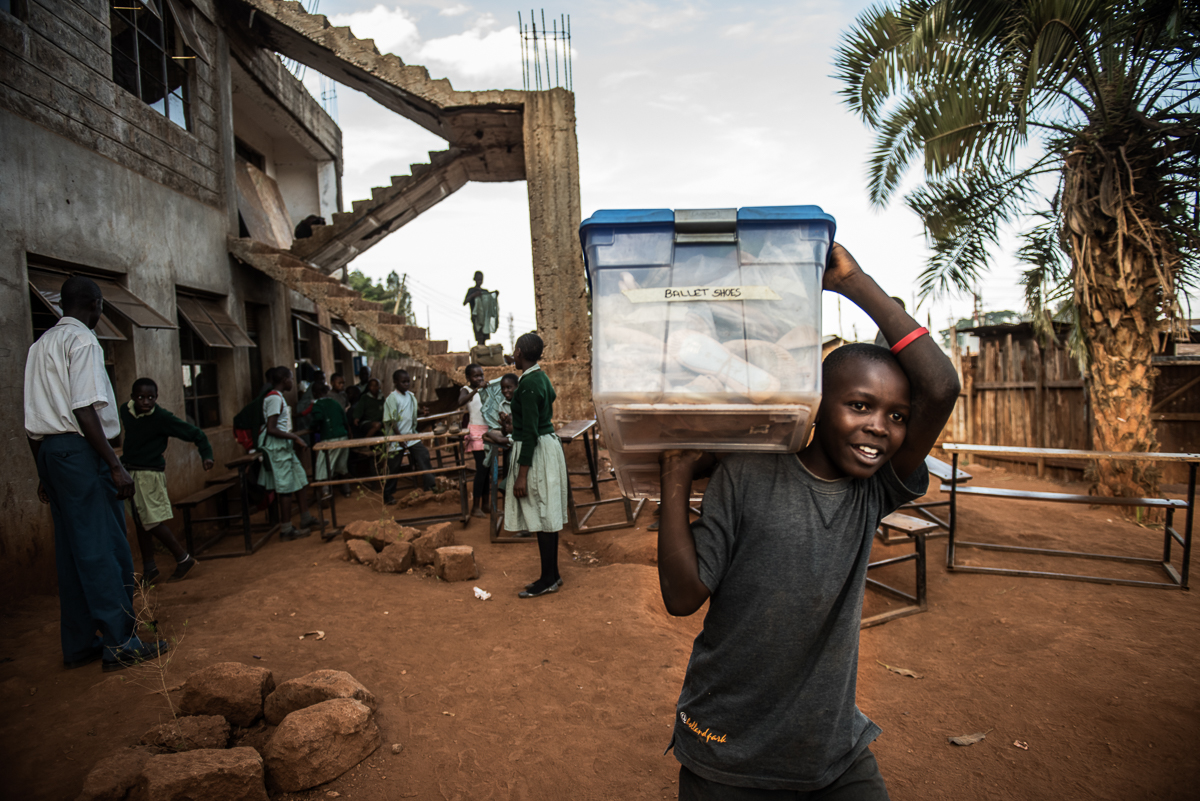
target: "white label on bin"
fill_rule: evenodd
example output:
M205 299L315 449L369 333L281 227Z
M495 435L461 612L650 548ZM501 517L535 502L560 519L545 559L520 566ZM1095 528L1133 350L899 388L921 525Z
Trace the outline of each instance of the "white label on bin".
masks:
M781 300L781 298L771 287L763 285L708 287L703 286L683 287L666 287L627 289L621 291L633 303L696 301Z

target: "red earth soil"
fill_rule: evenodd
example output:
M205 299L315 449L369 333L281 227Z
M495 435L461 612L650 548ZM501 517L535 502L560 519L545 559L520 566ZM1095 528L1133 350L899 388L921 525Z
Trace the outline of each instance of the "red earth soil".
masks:
M651 503L633 528L563 537L561 593L520 601L516 592L538 572L534 544L490 544L483 519L455 529L460 543L474 546L482 576L475 582L448 584L422 574L385 575L343 560L344 545L311 538L286 544L273 539L253 557L203 561L194 578L155 589L160 626L181 640L165 679L170 686L214 662L236 661L269 667L278 682L321 668L347 670L376 694L384 746L357 767L326 785L279 799L493 799L674 799L679 764L663 752L670 738L676 698L703 611L685 620L668 617L658 596ZM946 572L944 538L929 542L929 611L862 632L857 703L885 732L873 746L893 799L1195 799L1200 781L1200 674L1196 667L1199 602L1194 592ZM102 675L98 665L70 671L61 668L56 597L37 595L7 609L8 635L0 649L0 742L6 799L72 799L91 766L170 716L152 670ZM959 508L963 536L996 541L1152 556L1161 552L1161 532L1116 517L1107 509L966 497ZM1151 567L964 551L974 562L1158 580L1163 573ZM1063 486L973 466L976 485L1053 490ZM339 504L342 521L379 518L379 505L366 497ZM890 583L911 587L912 563L887 568ZM946 738L980 732L987 738L969 747L951 745ZM911 545L875 546L874 559L904 553ZM869 590L867 613L887 610L889 601ZM472 584L494 593L486 602L474 598ZM883 665L915 671L921 678L901 676ZM327 633L324 640L298 637L316 629Z

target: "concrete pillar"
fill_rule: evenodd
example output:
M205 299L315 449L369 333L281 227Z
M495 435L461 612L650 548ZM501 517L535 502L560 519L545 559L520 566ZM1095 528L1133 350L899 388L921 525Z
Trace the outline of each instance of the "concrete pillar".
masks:
M524 151L531 233L538 330L546 345L544 361L590 361L590 326L588 318L583 258L578 236L581 213L577 143L575 128L574 95L562 88L544 92L528 92L524 109Z
M319 351L319 365L323 371L327 382L334 371L334 359L333 338L329 335L318 331L317 335ZM327 308L320 305L315 305L318 324L327 329L332 329L331 315Z

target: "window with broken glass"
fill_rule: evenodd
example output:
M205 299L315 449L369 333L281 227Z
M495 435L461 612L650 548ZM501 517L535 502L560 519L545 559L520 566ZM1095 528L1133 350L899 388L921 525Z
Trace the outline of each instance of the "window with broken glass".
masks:
M214 351L200 338L189 324L180 315L179 320L180 351L186 420L201 428L212 428L220 425L220 409L217 371L218 367Z
M168 3L160 4L155 0L116 0L110 11L112 41L113 81L185 130L192 129L190 106L190 75L195 54L187 47Z

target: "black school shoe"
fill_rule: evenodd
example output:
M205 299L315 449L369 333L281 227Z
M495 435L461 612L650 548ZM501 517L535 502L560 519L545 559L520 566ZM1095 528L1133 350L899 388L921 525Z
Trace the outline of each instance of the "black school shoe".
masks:
M64 668L69 669L74 669L83 667L92 664L103 656L104 650L102 646L89 652L84 656L74 660L63 660Z
M111 672L121 670L161 656L170 650L170 643L164 639L156 642L144 642L140 648L121 652L113 659L103 659L102 672Z
M563 581L561 577L554 582L548 585L542 585L540 580L531 584L526 586L525 590L519 592L518 597L524 599L538 597L556 592L563 586Z
M194 568L200 563L193 557L189 557L188 559L182 562L178 563L174 572L167 580L169 582L176 582L184 579L193 572Z

